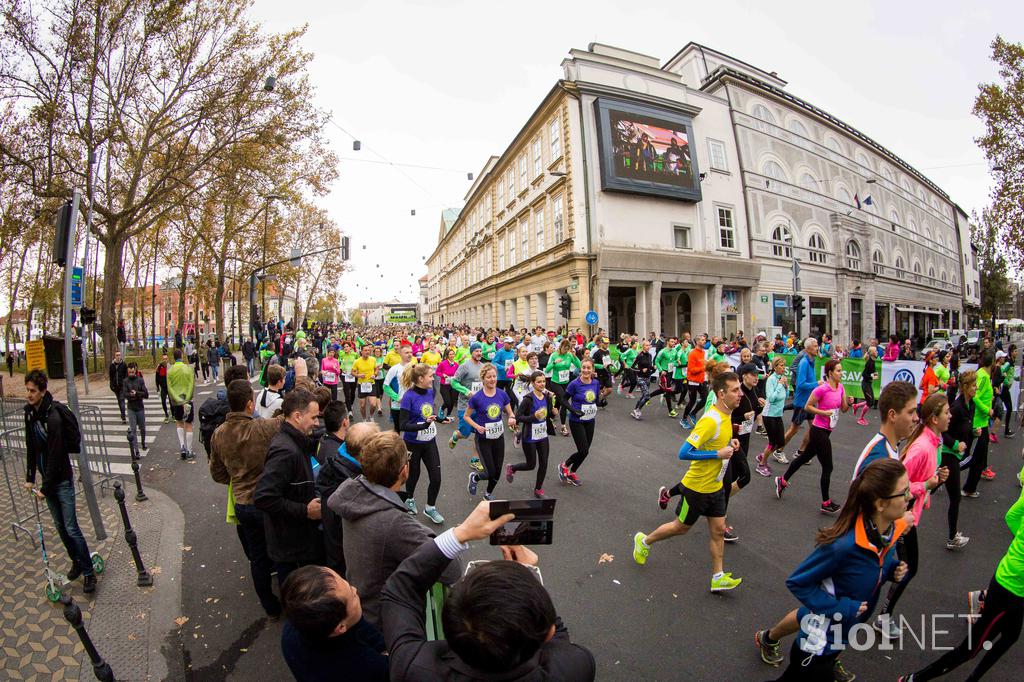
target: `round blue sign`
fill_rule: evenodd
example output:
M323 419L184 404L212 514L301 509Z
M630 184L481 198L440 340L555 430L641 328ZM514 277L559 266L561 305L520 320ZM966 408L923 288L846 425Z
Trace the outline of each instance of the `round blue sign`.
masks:
M587 312L585 316L585 320L587 324L594 325L598 323L598 314L592 310Z

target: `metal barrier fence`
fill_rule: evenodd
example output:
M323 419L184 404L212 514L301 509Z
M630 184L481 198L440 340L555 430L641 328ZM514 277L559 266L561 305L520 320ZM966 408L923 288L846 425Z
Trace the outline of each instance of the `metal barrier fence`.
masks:
M25 480L26 448L26 435L24 421L24 400L5 398L0 402L0 422L4 430L0 433L0 462L13 516L11 524L11 530L16 542L20 531L24 532L35 548L36 544L35 530L26 525L34 520L34 512L28 504L19 505L22 493L22 484ZM82 438L82 445L93 476L93 486L103 493L108 489L113 490L113 482L121 479L112 472L104 430L102 413L97 406L81 406L78 417ZM70 457L78 492L83 492L78 469L77 457Z

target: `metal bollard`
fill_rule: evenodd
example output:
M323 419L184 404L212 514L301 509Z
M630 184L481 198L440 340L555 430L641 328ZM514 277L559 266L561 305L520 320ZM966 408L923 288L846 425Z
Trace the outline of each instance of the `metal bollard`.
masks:
M137 582L137 586L153 586L153 578L145 567L142 560L137 544L137 536L131 525L126 508L125 501L125 494L121 482L118 480L114 482L114 496L119 506L121 515L125 529L125 539L131 550L138 575Z
M96 678L105 682L113 682L115 678L110 665L104 660L95 647L85 628L80 607L75 603L70 595L65 594L60 597L60 601L63 606L63 616L76 632L91 660Z
M140 473L140 467L138 461L133 459L131 466L135 481L137 491L135 497L136 501L146 501L148 498L143 489Z

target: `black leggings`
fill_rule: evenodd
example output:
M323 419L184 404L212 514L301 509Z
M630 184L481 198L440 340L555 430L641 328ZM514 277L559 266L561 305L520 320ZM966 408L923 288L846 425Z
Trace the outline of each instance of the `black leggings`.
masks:
M763 421L768 437L769 444L773 450L783 449L785 443L785 428L782 416L778 417L764 416Z
M167 390L165 386L158 387L158 391L160 395L163 411L165 415L165 418L169 417L168 404L169 400L169 396Z
M919 552L917 532L915 525L899 539L897 547L897 553L899 560L905 562L908 568L907 574L902 581L891 585L881 611L882 614L891 614L903 592L917 573L919 565Z
M1013 411L1012 398L1009 386L1004 383L1004 384L1000 394L1000 397L1005 408L1003 420L1004 422L1004 436L1011 434L1012 419Z
M834 666L840 652L836 652L822 656L813 656L801 650L799 646L799 636L795 637L791 646L788 665L782 676L777 678L777 682L832 682L835 678Z
M727 503L731 493L732 484L735 482L738 486L742 490L751 481L751 475L747 458L747 451L749 447L750 434L745 434L737 437L740 443L740 449L733 454L728 463L726 473L723 483Z
M947 495L949 499L948 522L949 540L957 534L959 508L961 499L960 484L960 459L953 453L942 453L941 466L947 467L949 474L944 484ZM970 443L967 444L969 450Z
M674 388L672 385L672 380L668 378L669 388L662 388L659 379L659 387L647 395L646 398L641 398L642 404L638 404L637 409L641 409L654 397L660 395L664 396L667 408L670 413L673 409L673 397L675 394Z
M873 381L866 380L862 379L861 384L861 388L864 395L864 401L866 402L868 409L874 410L876 402L873 391Z
M688 403L683 415L684 419L695 415L706 399L705 383L696 385L692 384L688 384L687 397Z
M635 371L624 367L622 380L620 386L630 392L636 389L638 382L637 376Z
M823 502L830 500L829 490L830 478L833 469L832 450L830 440L830 430L812 425L810 429L809 443L807 449L792 461L782 479L789 483L792 477L801 467L817 457L821 466L820 488Z
M512 465L513 471L529 471L537 467L535 486L535 490L542 490L548 465L549 451L549 440L545 438L536 442L522 442L523 451L526 458L526 462ZM539 468L537 466L539 460Z
M976 492L977 486L980 480L982 472L987 468L987 463L989 444L989 429L986 427L981 430L981 434L975 437L974 444L974 449L971 458L967 478L963 490L967 492Z
M564 426L567 422L568 407L569 401L565 394L565 386L549 379L547 383L550 391L555 394L560 422Z
M407 497L411 498L415 496L415 490L420 476L421 462L426 466L429 481L427 496L427 502L429 506L434 506L441 486L441 470L440 459L435 440L424 442L406 441L407 448L410 453L409 472L405 490Z
M338 388L337 384L324 384L329 389L331 393L332 401L337 401L338 397ZM348 407L351 409L351 406Z
M927 667L913 675L913 680L924 682L944 675L970 660L985 649L985 643L989 643L991 647L971 674L966 678L967 682L979 680L1019 638L1024 620L1024 598L1017 596L1003 588L993 576L989 585L980 619L971 628L967 637L954 649L948 652Z
M450 384L444 384L440 386L443 403L442 412L446 417L453 417L455 405L456 405L457 393Z
M569 426L576 449L576 451L565 461L565 465L570 468L571 472L576 472L588 456L590 447L593 440L595 429L595 420L589 420L587 421L570 421Z
M487 493L492 493L500 479L504 460L504 436L494 439L486 439L478 435L476 441L480 462L484 468L483 472L475 474L478 481L487 480Z
M346 403L350 412L353 410L356 403L356 394L357 382L353 381L343 381L343 390Z

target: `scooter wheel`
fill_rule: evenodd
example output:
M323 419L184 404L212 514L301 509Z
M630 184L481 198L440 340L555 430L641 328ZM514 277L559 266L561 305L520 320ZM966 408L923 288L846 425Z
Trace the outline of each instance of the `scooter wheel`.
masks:
M92 552L91 557L94 572L97 574L102 574L104 570L105 566L105 562L101 555L96 552Z
M48 583L46 587L46 595L49 601L54 603L58 602L62 595L61 590L55 586L51 585Z

